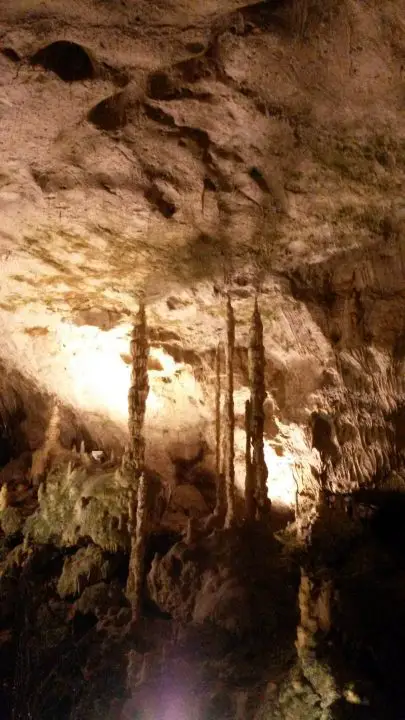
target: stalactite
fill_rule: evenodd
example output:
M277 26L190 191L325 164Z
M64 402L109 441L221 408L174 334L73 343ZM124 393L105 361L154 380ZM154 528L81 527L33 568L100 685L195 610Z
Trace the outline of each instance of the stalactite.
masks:
M215 365L215 400L216 442L216 499L215 516L222 516L225 505L224 478L224 469L222 465L224 454L224 448L221 448L222 441L221 424L221 347L219 343L216 350Z
M254 520L256 507L255 503L254 490L255 490L253 481L252 472L251 443L251 403L248 399L245 404L245 428L246 438L245 461L245 498L246 516L248 520Z
M226 439L225 446L226 455L225 470L226 502L226 510L225 527L228 528L233 524L235 516L235 481L234 458L234 436L235 424L234 409L233 386L235 331L235 325L234 314L230 298L228 295L227 308L227 333L225 359L226 371L225 417L225 435Z
M258 516L262 518L266 515L269 505L267 494L267 469L264 457L264 402L266 397L264 372L265 368L265 359L263 341L263 327L258 305L256 298L251 324L249 346L249 370L251 394L251 434L253 450L252 465L252 481L254 488Z
M216 349L215 366L216 377L215 388L215 402L216 424L216 470L218 477L221 469L220 465L221 461L221 394L221 371L220 344L218 344Z
M128 528L131 540L131 548L127 589L127 594L132 606L132 616L134 624L138 619L141 611L142 588L145 541L148 517L148 492L147 479L144 471L145 451L145 443L143 435L143 427L146 409L146 401L149 390L147 369L149 348L148 343L145 307L141 301L131 339L131 350L132 362L131 385L128 396L129 426L129 447L123 463L124 469L130 479L130 486L128 516Z

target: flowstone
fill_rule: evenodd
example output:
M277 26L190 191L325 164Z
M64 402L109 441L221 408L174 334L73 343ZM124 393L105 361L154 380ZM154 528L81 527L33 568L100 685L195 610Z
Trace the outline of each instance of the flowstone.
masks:
M93 543L108 551L126 550L129 546L126 517L128 485L122 475L113 470L93 469L91 473L86 467L73 468L69 465L51 472L44 483L40 486L38 493L39 506L35 513L27 519L24 529L25 538L38 543L52 543L59 546L77 545L81 540L90 538Z
M117 565L117 558L113 556L108 556L102 551L100 547L94 545L90 545L80 549L72 556L65 559L62 574L58 580L57 591L61 599L70 596L81 595L86 588L101 581L110 579L114 573Z

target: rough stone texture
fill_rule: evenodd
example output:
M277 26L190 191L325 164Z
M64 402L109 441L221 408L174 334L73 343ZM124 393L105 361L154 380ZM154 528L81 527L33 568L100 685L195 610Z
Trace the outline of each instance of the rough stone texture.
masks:
M240 711L229 683L244 686L234 667L256 667L249 657L228 664L225 651L213 670L220 680L205 677L198 666L198 692L208 700L201 713L254 718L258 696L265 698L265 711L278 719L349 717L354 692L347 684L366 667L382 681L366 687L375 717L402 716L403 526L398 490L405 453L404 242L404 0L3 0L0 10L0 415L4 448L13 457L29 452L41 456L54 394L62 411L60 447L54 460L71 457L71 443L120 454L126 441L130 318L137 310L138 291L144 291L151 328L150 394L146 413L146 466L164 478L164 489L199 477L203 486L213 469L215 348L223 337L227 291L235 308L235 489L239 500L244 484L245 433L243 415L248 392L248 332L254 297L258 293L264 329L266 387L264 455L271 480L271 499L292 505L297 501L301 531L307 536L312 523L309 563L327 570L327 579L338 580L341 598L334 600L331 632L309 655L314 670L320 654L327 654L323 677L297 676L284 685L263 663L263 651L254 656L262 675ZM108 676L114 693L117 676L81 661L81 632L90 647L96 635L90 608L109 592L98 584L86 589L73 629L67 624L68 604L49 597L61 572L60 551L38 598L30 595L42 551L17 551L3 565L0 589L4 627L13 629L17 678L7 676L10 688L16 688L14 718L64 716L58 701L74 698L78 686L95 692L72 710L81 717L106 716L105 698L94 699ZM73 544L90 539L108 551L129 546L125 531L126 489L112 469L56 468L39 491L39 507L25 524L26 542ZM211 545L204 547L212 567L182 544L154 562L149 578L151 593L160 607L180 619L204 621L209 613L220 627L229 628L228 603L253 581ZM333 518L323 504L329 492L354 491L370 487L374 502L382 490L397 489L387 520L383 510L370 520L340 512ZM258 602L248 595L251 618L274 629L295 624L272 612L275 587L280 587L281 567L268 586L262 577ZM181 645L167 666L174 686L184 673L184 700L190 700L193 666L183 659ZM342 694L331 709L322 706L322 680L330 671ZM8 466L2 479L12 506L6 509L14 516L19 470ZM161 685L142 683L143 695L167 701ZM47 693L27 669L38 668L48 678ZM265 561L253 552L245 566ZM204 441L207 446L201 457L193 448ZM58 679L48 669L61 662ZM296 595L284 604L291 614ZM398 642L391 654L387 636ZM199 643L206 623L198 623ZM3 645L9 663L9 637Z
M163 557L155 556L147 579L149 595L159 608L180 622L207 623L238 637L259 632L264 637L275 630L282 606L292 588L293 574L289 578L289 587L283 587L283 579L287 570L283 563L279 549L266 534L249 537L249 530L215 532L207 538L200 538L189 544L178 542Z
M242 635L252 627L252 621L250 616L249 599L247 590L236 578L227 578L220 575L213 576L212 573L206 573L202 579L202 586L196 597L192 620L197 623L211 622L233 634Z
M127 547L129 540L124 518L127 511L126 501L127 495L127 485L121 486L121 492L117 491L120 486L119 476L115 471L100 472L89 476L85 467L74 468L62 466L48 476L46 482L40 486L38 493L39 506L35 513L27 519L24 530L26 537L38 543L47 543L51 542L64 545L77 545L82 538L89 538L103 549L113 551Z
M57 592L62 599L69 596L81 595L86 588L101 581L110 579L114 570L113 560L107 556L99 547L91 545L77 551L74 555L69 557L65 560L62 573L58 581L57 588Z
M175 487L172 492L170 498L170 502L161 519L161 527L169 531L178 532L185 532L189 518L200 519L209 514L209 509L200 491L193 485L184 484Z
M31 553L31 549L26 549L22 543L13 548L11 551L7 553L5 558L1 560L0 569L0 576L5 575L11 571L11 572L17 568L20 569L28 559Z
M82 459L73 453L68 465L63 458L54 467L38 490L38 505L28 504L20 523L26 538L37 543L54 543L58 545L74 546L90 539L104 550L112 552L129 549L129 536L127 524L128 501L128 477L109 461L100 465L86 455ZM165 482L152 474L149 480L151 514L148 523L148 532L169 533L181 533L186 531L189 518L200 520L209 515L209 509L203 495L194 485L186 484L177 486L171 491ZM2 513L9 513L12 517L19 512L16 508L9 508Z
M54 393L84 416L94 417L104 441L114 428L102 433L103 422L125 423L125 390L128 386L128 368L120 357L128 351L129 316L136 311L138 290L145 290L155 340L177 363L192 359L201 377L197 403L188 402L196 388L155 376L151 387L165 407L147 409L148 452L158 470L167 458L159 442L164 431L166 447L193 431L208 433L212 373L205 365L223 327L223 290L231 291L237 323L237 343L246 349L252 295L259 289L264 328L268 383L273 409L269 420L307 427L313 410L332 415L341 452L328 476L331 485L357 484L385 470L398 449L390 428L403 403L403 245L404 237L403 32L404 0L382 3L347 0L341 3L255 2L127 2L119 5L79 0L69 7L60 2L25 3L23 8L6 0L0 10L0 92L2 175L0 191L2 279L0 297L1 355L9 370L21 371L23 380L10 377L20 395L26 378L34 378L34 389ZM283 433L267 433L267 443L279 451L306 487L312 475L301 471L312 448L289 447ZM245 356L241 350L239 383L247 387ZM237 455L242 453L243 438L237 434ZM237 486L241 464L237 457Z
M148 589L151 599L157 604L159 608L173 615L176 620L189 621L192 617L195 600L202 583L201 568L195 563L189 562L182 557L187 551L187 547L183 544L177 544L162 558L156 556L152 563L151 571L148 576Z
M21 531L23 527L24 523L24 516L22 512L18 508L10 506L4 509L0 514L0 520L1 528L5 536L6 535L14 535Z
M127 601L121 588L115 583L108 583L100 582L85 588L80 598L73 604L73 612L78 612L85 615L90 613L96 615L97 618L101 618L107 615L117 615L122 607L127 605ZM130 619L130 615L125 615L125 619L127 623Z

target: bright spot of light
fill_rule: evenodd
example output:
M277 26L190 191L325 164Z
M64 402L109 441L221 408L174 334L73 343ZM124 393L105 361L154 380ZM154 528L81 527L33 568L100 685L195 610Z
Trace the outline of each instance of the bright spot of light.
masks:
M151 347L149 353L151 358L157 361L161 366L163 370L155 370L153 369L148 372L150 376L173 376L178 368L178 365L172 356L167 353L160 347Z
M296 499L296 483L293 472L294 462L294 456L287 454L281 456L277 455L274 449L265 441L264 451L265 460L268 470L268 477L267 482L268 490L268 494L271 500L289 506L295 505Z
M59 343L64 363L64 373L59 378L59 393L70 399L77 406L90 411L104 411L117 422L126 423L128 418L128 394L131 378L131 366L123 361L121 356L127 354L129 349L128 328L120 327L107 331L102 331L96 327L88 326L79 327L65 323L59 326L57 331ZM162 409L163 403L159 390L162 376L173 375L176 369L176 361L161 348L150 348L151 358L158 360L163 370L150 370L148 374L150 387L146 405L148 415L155 415Z
M150 388L149 391L146 402L146 411L151 414L155 414L163 407L163 403L160 397Z

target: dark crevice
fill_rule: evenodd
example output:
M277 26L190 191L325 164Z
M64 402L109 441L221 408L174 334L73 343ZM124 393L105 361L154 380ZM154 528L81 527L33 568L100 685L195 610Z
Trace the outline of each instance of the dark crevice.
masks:
M181 535L176 532L169 532L153 533L149 536L145 554L144 575L144 580L146 584L146 579L151 569L152 563L156 556L162 557L168 553L175 544L181 541ZM171 619L170 614L161 610L151 598L147 594L144 596L143 611L146 617L153 617L163 619Z
M217 69L215 64L209 54L209 49L203 54L180 62L174 66L175 71L179 72L181 77L184 82L193 83L205 78L210 78L217 75Z
M128 85L131 79L129 74L127 72L117 69L110 65L106 63L101 63L101 75L107 78L107 79L111 79L116 86L123 88Z
M20 56L13 48L10 47L6 47L1 49L1 54L11 61L16 63L21 61L21 57Z
M325 412L313 412L311 417L312 425L312 447L318 450L323 461L330 459L334 462L337 461L340 455L338 447L335 440L336 435L333 418Z
M204 189L205 191L209 191L216 192L217 188L216 184L208 177L205 177L204 180Z
M244 30L242 34L246 36L258 29L262 32L276 31L283 32L290 30L290 24L288 21L289 13L285 16L284 11L291 9L294 2L287 0L264 0L253 5L247 5L240 9L244 22Z
M36 52L31 58L32 65L40 65L45 69L53 72L65 82L70 82L81 81L94 78L98 75L96 65L90 55L83 47L76 43L69 41L61 40L52 43Z
M144 192L145 197L151 204L155 206L158 211L167 219L169 219L176 213L177 209L174 203L164 197L164 195L161 190L155 186L153 186L148 189Z
M289 277L291 288L291 292L294 299L308 303L313 302L321 305L325 305L329 310L332 310L338 297L338 293L333 290L333 280L332 273L326 271L323 275L321 285L311 282L311 278L303 278L302 273L298 270L294 270Z
M405 328L395 340L393 351L394 360L401 361L405 356Z
M151 568L152 562L156 555L162 557L167 554L174 545L181 540L181 535L174 532L166 531L168 532L153 533L149 536L145 556L145 576L148 574Z
M2 468L9 463L13 456L13 452L12 445L10 439L4 429L5 428L1 428L0 433L0 468Z
M183 134L195 142L203 151L207 151L210 145L210 140L209 136L207 132L198 128L194 128L185 126L187 127L181 127L180 129Z
M162 109L156 106L145 103L144 106L146 116L153 121L166 126L171 127L176 127L176 123L173 117Z
M263 192L268 193L270 192L269 189L268 185L263 175L259 169L253 166L249 172L250 177L256 182L256 183Z
M73 618L72 623L72 627L74 635L79 638L85 635L94 628L98 621L97 616L91 612L84 614L76 611Z
M203 43L199 42L190 42L186 44L186 50L194 54L202 54L206 51L206 47Z
M22 430L21 425L27 416L22 406L17 408L13 413L9 413L0 418L0 468L4 467L12 460L21 456L24 452L29 450L29 446L27 438Z
M169 77L164 71L159 71L154 73L149 77L148 88L148 96L157 100L171 99L175 90Z
M87 117L89 121L100 129L107 131L114 131L123 127L127 124L128 118L127 111L124 100L124 93L120 92L101 101L89 111Z
M189 99L197 99L201 101L206 101L212 99L212 93L208 92L195 92L189 88L185 87L178 87L171 79L168 74L162 71L158 71L150 76L148 86L148 95L151 99L156 100L169 101Z

